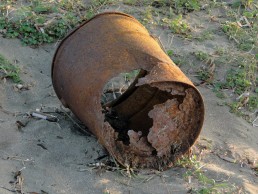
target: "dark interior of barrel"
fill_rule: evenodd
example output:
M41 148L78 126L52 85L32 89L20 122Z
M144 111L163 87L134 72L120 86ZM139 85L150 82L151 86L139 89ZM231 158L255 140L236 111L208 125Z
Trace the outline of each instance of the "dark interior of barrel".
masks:
M118 134L117 141L121 141L126 145L130 145L131 141L138 141L142 138L146 139L144 142L152 148L152 155L162 157L168 155L179 153L182 153L188 150L198 136L200 131L202 119L202 103L201 98L196 90L191 87L184 84L170 82L146 84L140 86L136 86L138 80L146 75L146 71L142 70L140 72L128 89L118 98L102 108L104 108L105 119ZM133 131L133 135L131 137L129 131ZM136 140L132 140L135 138L135 134L137 134Z

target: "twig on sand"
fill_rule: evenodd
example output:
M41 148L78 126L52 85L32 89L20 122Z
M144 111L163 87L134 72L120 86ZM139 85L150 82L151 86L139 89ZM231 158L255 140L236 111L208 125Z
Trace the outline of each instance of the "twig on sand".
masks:
M21 171L22 173L22 169L23 170L27 167L23 167L23 168L16 172L15 172L14 176L15 180L13 183L14 184L14 188L17 194L18 193L23 194L24 192L23 193L23 188L24 176L23 178Z
M25 159L24 158L17 156L11 156L11 155L7 153L2 151L5 155L8 155L5 157L2 156L1 158L4 160L13 160L22 162L22 164L25 168L25 162L34 162L33 159L27 159L29 158Z
M236 163L237 161L235 159L225 156L218 154L216 155L223 160L224 160L231 163Z
M249 21L248 20L245 16L242 16L239 20L238 22L237 20L237 24L241 27L252 27Z

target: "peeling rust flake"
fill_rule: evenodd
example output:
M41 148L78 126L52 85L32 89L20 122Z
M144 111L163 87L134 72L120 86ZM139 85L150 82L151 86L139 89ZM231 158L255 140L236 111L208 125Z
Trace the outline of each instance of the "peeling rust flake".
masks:
M163 170L173 165L176 159L187 152L199 136L203 124L204 114L204 105L201 95L194 85L163 51L159 44L137 20L131 16L117 12L108 12L97 15L77 28L62 41L57 50L52 65L52 77L53 85L58 97L89 129L96 136L98 140L121 165L144 168L150 167ZM135 79L122 95L104 104L101 100L105 86L111 79L122 73L132 71L139 68L139 72Z

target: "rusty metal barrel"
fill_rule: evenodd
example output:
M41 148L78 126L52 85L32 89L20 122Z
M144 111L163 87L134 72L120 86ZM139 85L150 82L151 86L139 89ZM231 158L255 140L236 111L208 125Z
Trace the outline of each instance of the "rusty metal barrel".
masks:
M54 56L52 67L52 80L55 91L64 106L68 107L88 128L98 139L98 140L121 165L134 167L147 168L165 169L173 165L176 159L186 153L194 143L199 135L203 124L204 116L204 105L201 95L193 84L166 54L160 45L134 17L120 12L108 12L100 14L85 22L67 36L60 44ZM105 85L110 79L121 73L128 72L140 68L139 74L127 90L107 107L103 107L101 103L102 92Z

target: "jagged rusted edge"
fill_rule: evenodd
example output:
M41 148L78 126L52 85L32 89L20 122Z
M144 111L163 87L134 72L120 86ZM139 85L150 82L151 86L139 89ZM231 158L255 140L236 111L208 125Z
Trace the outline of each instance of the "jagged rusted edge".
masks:
M115 137L116 133L112 126L107 127L107 123L103 122L103 126L102 129L104 129L104 125L106 126L105 129L106 130L110 127L114 130L113 132L109 131L109 132L113 133L114 137L114 141L110 142L102 142L108 150L109 152L122 166L127 167L128 165L135 168L153 168L158 169L162 171L174 166L176 160L181 156L187 153L190 148L194 145L197 140L200 133L203 125L205 112L203 99L198 89L194 86L186 83L180 82L175 82L167 81L174 84L180 84L184 86L185 90L190 89L190 88L194 90L199 97L200 102L202 105L200 109L201 113L199 114L200 120L199 126L196 133L195 132L195 137L191 145L189 145L189 148L184 150L180 150L180 154L175 155L168 157L172 160L164 160L163 162L162 158L154 160L151 162L147 162L144 164L140 164L139 162L135 162L131 163L126 161L127 160L120 160L125 156L121 156L124 151L125 150L121 147L125 147L122 142L117 142L115 143ZM118 155L114 153L112 153L116 150L119 154ZM102 132L104 133L108 133L108 131L104 131ZM157 105L161 105L162 104L157 104ZM167 101L163 104L165 104L168 100ZM131 160L130 158L128 161ZM158 83L160 82L155 82ZM115 144L113 145L114 142ZM135 157L137 156L136 154Z

